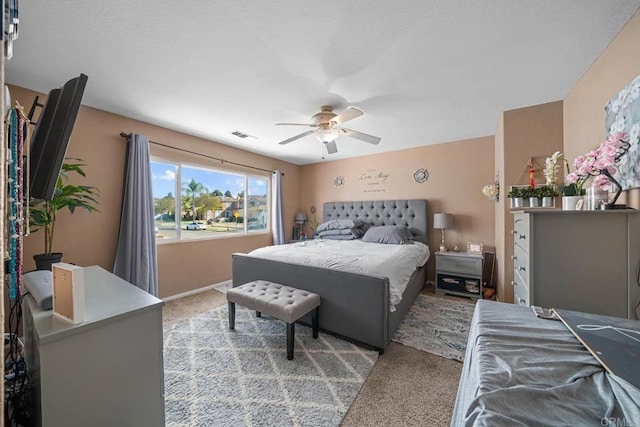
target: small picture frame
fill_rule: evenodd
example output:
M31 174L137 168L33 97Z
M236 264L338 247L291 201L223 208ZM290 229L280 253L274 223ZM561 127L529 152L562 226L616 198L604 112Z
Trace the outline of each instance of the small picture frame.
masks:
M482 254L483 252L483 243L467 242L467 252L473 254Z
M84 322L84 308L85 300L84 271L82 267L66 263L61 262L52 264L52 274L53 280L52 289L53 315L75 324Z

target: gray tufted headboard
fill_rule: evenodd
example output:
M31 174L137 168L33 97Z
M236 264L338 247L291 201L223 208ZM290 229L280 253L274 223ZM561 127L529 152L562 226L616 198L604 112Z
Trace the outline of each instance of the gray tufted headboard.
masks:
M369 201L335 202L328 202L323 204L323 222L335 219L358 219L374 225L407 225L414 236L414 239L428 245L427 238L427 200L419 199L412 200L391 200Z

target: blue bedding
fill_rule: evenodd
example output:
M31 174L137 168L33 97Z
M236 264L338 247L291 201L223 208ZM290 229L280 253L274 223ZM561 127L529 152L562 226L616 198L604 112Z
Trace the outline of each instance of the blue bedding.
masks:
M530 308L480 299L476 305L451 426L469 426L596 425L640 425L640 390L621 378L608 373L589 352L560 321L537 318Z

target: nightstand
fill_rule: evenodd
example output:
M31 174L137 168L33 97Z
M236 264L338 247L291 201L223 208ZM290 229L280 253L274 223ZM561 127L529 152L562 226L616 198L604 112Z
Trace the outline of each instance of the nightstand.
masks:
M483 270L483 255L464 252L435 252L436 258L436 293L441 294L445 293L479 299L482 298L483 292L482 278Z

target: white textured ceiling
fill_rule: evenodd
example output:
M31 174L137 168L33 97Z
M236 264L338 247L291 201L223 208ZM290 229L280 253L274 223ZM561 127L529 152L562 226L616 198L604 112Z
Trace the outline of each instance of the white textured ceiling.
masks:
M410 1L334 0L223 1L115 0L106 2L29 0L20 2L20 35L14 46L14 57L6 65L6 82L45 93L82 72L89 76L83 104L298 164L321 162L322 144L312 135L283 146L277 142L302 132L304 128L275 126L277 122L308 123L321 105L330 104L339 112L352 105L366 114L348 123L346 127L382 137L382 142L376 146L344 136L337 139L338 153L327 156L325 161L494 134L501 111L563 99L639 7L640 0L481 0L414 0ZM240 139L230 134L237 129L257 138Z

